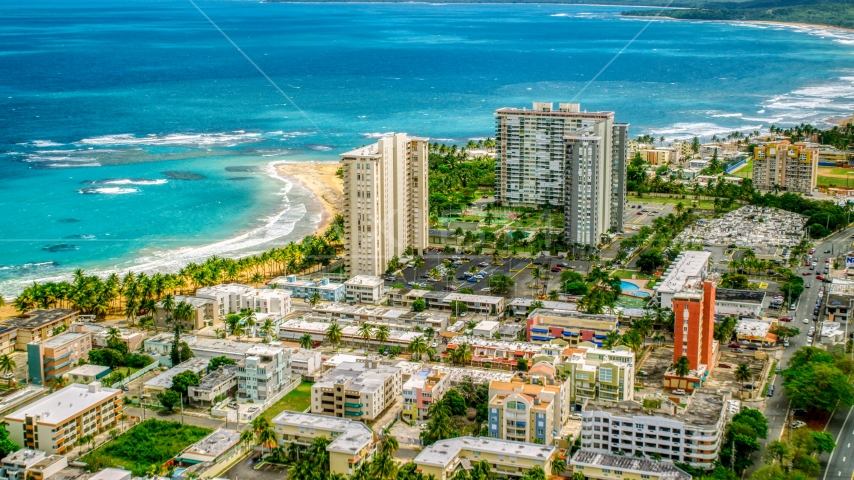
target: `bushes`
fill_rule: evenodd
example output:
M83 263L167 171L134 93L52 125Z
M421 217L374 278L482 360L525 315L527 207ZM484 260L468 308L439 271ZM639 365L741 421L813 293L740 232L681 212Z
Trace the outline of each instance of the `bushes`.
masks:
M196 442L209 434L212 430L199 427L181 424L177 422L160 421L151 419L138 425L119 437L81 459L88 464L88 469L93 470L109 467L123 467L132 471L133 476L143 476L152 465L160 465L171 459L189 445Z

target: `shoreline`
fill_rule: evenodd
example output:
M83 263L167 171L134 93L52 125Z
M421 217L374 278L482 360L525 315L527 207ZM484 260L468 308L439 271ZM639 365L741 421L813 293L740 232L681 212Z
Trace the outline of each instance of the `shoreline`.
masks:
M622 17L637 19L648 19L652 20L659 19L665 19L675 21L684 21L707 22L738 24L747 24L770 25L782 27L797 28L812 28L824 30L835 30L848 33L854 33L854 28L849 28L817 24L813 24L798 22L789 22L769 20L745 20L709 19L676 18L666 15L661 15L652 17L641 15L619 15ZM641 7L632 7L636 9ZM684 11L686 8L682 8Z
M297 181L314 195L322 209L321 219L316 228L315 234L320 234L329 226L333 217L341 211L343 194L343 183L335 174L339 166L336 160L327 161L319 160L302 162L277 161L272 164L275 168L276 174L284 179Z

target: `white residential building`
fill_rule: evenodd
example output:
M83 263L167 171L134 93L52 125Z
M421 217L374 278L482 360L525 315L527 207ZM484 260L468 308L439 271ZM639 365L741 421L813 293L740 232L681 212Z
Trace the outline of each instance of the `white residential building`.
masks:
M293 373L301 375L304 377L308 376L312 376L319 371L322 365L322 359L321 352L318 350L300 349L294 353L291 358L291 368Z
M489 338L493 338L497 332L501 325L498 321L482 321L475 326L472 332L474 336L477 336Z
M635 360L634 353L626 347L620 346L611 350L595 348L589 343L584 343L578 346L567 348L562 352L556 368L570 379L567 383L569 391L567 406L570 411L581 411L584 403L596 401L614 404L634 398Z
M348 274L377 276L385 272L389 260L394 256L402 257L409 246L418 254L426 249L428 241L427 179L428 139L409 137L405 134L398 134L380 139L377 143L353 150L340 155L344 181L344 221L345 269Z
M519 442L485 437L470 437L466 436L442 440L422 450L414 460L418 470L426 477L432 476L437 480L450 480L458 469L483 461L488 463L492 474L502 477L518 478L535 467L541 468L546 474L550 475L552 461L563 461L556 458L557 448L553 446Z
M255 401L263 401L279 392L283 387L289 383L291 374L290 359L291 350L283 348L277 343L270 344L259 344L247 351L245 358L238 363L238 399L251 399Z
M427 418L430 405L441 399L450 387L450 377L448 373L438 368L427 368L422 369L407 380L403 385L403 408L400 415L404 421L423 420Z
M628 124L614 124L614 112L587 113L581 111L578 103L560 103L555 111L552 102L534 102L532 109L503 108L496 111L496 179L495 198L504 206L539 206L547 204L563 208L567 219L565 232L568 242L596 246L601 235L611 228L622 232L624 215Z
M188 398L191 403L206 405L210 405L219 401L227 397L228 393L237 387L237 371L238 367L234 365L222 365L218 369L213 371L201 378L198 385L188 387Z
M282 316L288 315L291 310L291 293L285 290L271 289L257 289L248 285L231 283L199 288L196 292L196 297L214 300L218 306L218 317L223 318L229 314L238 313L243 309L249 309L258 313L275 314Z
M374 420L402 394L402 373L399 367L381 364L374 360L368 360L363 362L345 362L329 372L319 381L312 385L311 406L312 413L363 420Z
M384 282L382 278L378 276L362 275L356 275L348 280L344 283L346 290L346 301L371 304L379 304L384 295Z
M605 407L597 404L588 406L582 414L581 447L586 450L602 453L623 453L628 458L640 453L646 456L658 454L663 460L688 464L695 468L710 469L718 455L725 432L727 409L727 397L695 390L685 406L679 406L665 396L651 397L662 404L658 409L643 408L641 402L627 401L612 407Z

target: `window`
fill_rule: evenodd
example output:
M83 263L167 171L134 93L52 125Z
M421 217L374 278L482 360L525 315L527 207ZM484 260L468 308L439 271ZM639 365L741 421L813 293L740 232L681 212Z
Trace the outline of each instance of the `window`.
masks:
M599 381L604 382L608 382L608 383L612 382L612 375L613 373L611 369L600 369L599 374Z

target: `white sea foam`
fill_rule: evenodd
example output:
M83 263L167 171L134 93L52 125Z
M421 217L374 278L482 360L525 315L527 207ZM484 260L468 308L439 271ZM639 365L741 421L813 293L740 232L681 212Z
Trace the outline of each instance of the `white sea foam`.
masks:
M359 134L366 138L373 139L377 139L392 136L396 133L394 132L374 132L370 133L363 133Z
M764 110L771 116L780 118L780 122L820 124L829 117L842 116L848 116L854 108L854 77L845 75L826 83L802 87L786 94L774 96L763 103Z
M83 139L75 143L79 145L110 146L129 146L134 145L157 146L183 145L200 146L222 146L233 144L253 143L264 140L260 133L231 132L233 133L188 134L175 134L157 135L151 134L143 137L139 137L133 134L123 134L107 135Z
M52 147L64 145L61 143L59 143L48 140L35 140L31 143L35 147L41 148L46 147Z
M699 122L697 123L677 123L670 126L652 129L645 133L655 136L665 136L670 139L679 140L689 139L695 136L702 138L710 137L714 135L726 134L735 131L746 131L761 130L762 125L746 125L735 127L724 126L709 122Z
M124 178L122 179L108 179L92 181L87 183L103 185L160 185L165 184L169 181L166 179L156 179L134 178Z
M100 194L109 195L130 194L139 192L139 189L135 188L109 187L94 187L88 188L79 189L77 193L84 194Z
M713 114L710 116L715 117L722 117L726 118L731 117L741 117L744 115L741 113L721 113L717 114Z
M68 168L91 167L99 167L102 165L98 163L76 163L72 164L64 163L49 164L42 165L46 168Z

